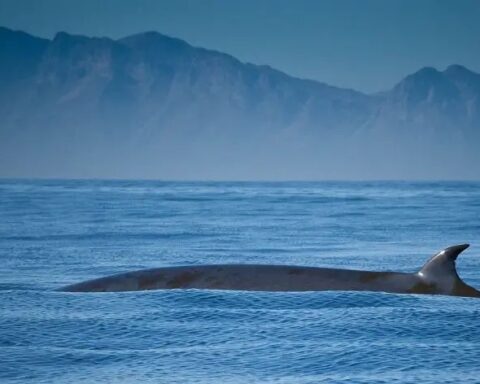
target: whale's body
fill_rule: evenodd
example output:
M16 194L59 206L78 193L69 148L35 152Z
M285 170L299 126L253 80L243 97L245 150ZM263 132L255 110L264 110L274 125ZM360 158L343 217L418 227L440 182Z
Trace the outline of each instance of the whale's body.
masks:
M480 292L463 282L456 273L455 262L458 255L467 248L468 244L451 246L436 254L417 273L387 272L378 272L355 270L309 267L278 265L260 265L238 264L167 267L141 270L95 279L63 287L61 291L78 292L106 292L163 289L208 289L262 291L316 291L333 290L356 291L378 291L395 293L436 294L473 297L480 297Z

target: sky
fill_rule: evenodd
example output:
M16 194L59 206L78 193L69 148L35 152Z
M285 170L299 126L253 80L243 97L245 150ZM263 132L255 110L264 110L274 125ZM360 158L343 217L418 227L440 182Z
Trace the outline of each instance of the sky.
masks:
M442 69L453 63L462 65L480 73L480 1L408 0L288 0L222 0L168 0L0 0L0 26L26 31L37 36L51 38L59 31L94 36L117 38L136 33L152 30L183 39L194 45L229 53L243 61L259 64L267 64L297 77L308 78L369 93L387 90L405 76L427 65Z

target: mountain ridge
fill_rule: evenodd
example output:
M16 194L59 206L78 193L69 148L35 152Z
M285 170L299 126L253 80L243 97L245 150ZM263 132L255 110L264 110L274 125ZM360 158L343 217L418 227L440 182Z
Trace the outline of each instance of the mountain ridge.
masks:
M374 96L389 91L373 92L367 93L348 87L342 87L326 83L318 80L290 75L284 71L275 68L268 64L257 64L241 60L230 54L213 49L192 45L185 40L161 33L153 30L141 32L115 39L108 37L104 37L90 36L78 34L74 34L64 31L58 31L52 39L44 38L39 37L21 30L14 30L6 27L0 26L0 37L6 33L12 35L22 36L34 40L46 42L52 42L62 36L64 36L75 39L95 40L99 40L115 42L121 44L129 40L142 38L146 36L151 36L157 38L164 39L184 45L189 48L206 52L212 54L216 54L227 57L247 66L253 66L260 69L263 68L282 74L292 79L319 84L338 89L349 91L368 96ZM480 74L460 64L451 64L442 71L434 67L428 66L423 67L399 81L393 88L410 76L427 71L433 70L439 73L448 73L454 71L459 71L480 77Z
M228 54L191 45L186 41L151 31L115 39L58 33L50 40L0 27L0 160L0 175L87 176L213 178L347 178L358 175L392 178L418 177L437 178L447 169L446 175L478 178L478 171L468 165L478 161L473 149L479 138L480 116L480 75L458 64L451 65L442 71L427 66L399 81L391 90L376 94L366 94L355 90L337 87L314 80L297 78L269 66L245 63ZM430 158L444 152L448 143L458 145L465 153L461 159L449 154L437 164ZM426 167L417 166L401 152L413 152L414 162Z

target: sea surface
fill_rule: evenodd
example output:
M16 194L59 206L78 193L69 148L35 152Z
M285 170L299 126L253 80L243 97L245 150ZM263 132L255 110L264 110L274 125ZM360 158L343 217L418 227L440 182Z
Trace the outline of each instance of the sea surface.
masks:
M458 258L458 271L467 283L480 288L480 183L454 182L423 183L403 182L242 183L127 181L56 181L4 180L0 182L0 384L11 383L440 383L480 383L480 299L454 297L358 292L323 292L281 293L203 290L182 290L112 293L63 293L54 290L73 282L138 269L164 266L221 263L273 263L378 270L416 271L432 254L449 245L468 242L473 245Z

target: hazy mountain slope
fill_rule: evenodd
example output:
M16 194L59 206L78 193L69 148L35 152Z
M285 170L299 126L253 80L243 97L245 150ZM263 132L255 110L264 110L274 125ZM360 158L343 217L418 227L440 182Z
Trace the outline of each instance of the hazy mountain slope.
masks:
M13 82L19 82L30 76L35 70L49 42L48 40L37 38L22 32L12 31L6 28L0 27L0 50L1 54L0 67L0 84L3 90Z
M390 91L380 95L368 95L308 80L297 79L269 67L242 63L233 57L219 52L193 47L183 41L152 32L143 33L118 40L85 37L59 33L50 41L0 27L0 175L4 176L209 178L248 179L348 178L478 177L478 158L472 144L478 142L480 86L479 75L460 66L451 66L444 73L428 67L406 78ZM436 156L452 143L462 146L464 157L439 161ZM422 156L414 156L420 147Z

